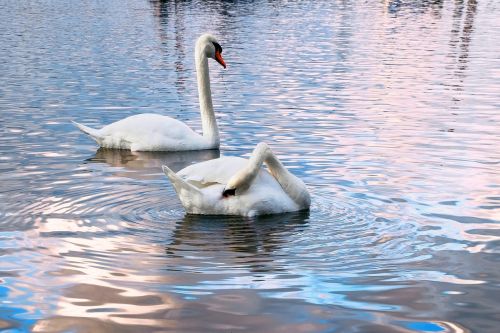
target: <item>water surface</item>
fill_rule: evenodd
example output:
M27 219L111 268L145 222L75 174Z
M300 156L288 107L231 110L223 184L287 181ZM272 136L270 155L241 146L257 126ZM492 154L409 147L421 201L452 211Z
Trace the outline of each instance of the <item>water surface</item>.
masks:
M500 61L500 7L497 1L231 1L92 1L73 3L58 1L3 1L0 7L0 330L15 332L497 332L499 320L500 168ZM176 171L190 164L224 155L247 156L258 142L267 141L286 166L305 181L312 194L311 212L254 218L186 216L160 166L166 163ZM207 30L218 36L229 69L225 70L211 61L212 91L222 138L221 151L170 153L138 153L102 150L70 124L71 119L97 127L137 113L153 112L175 117L200 130L193 51L196 38Z

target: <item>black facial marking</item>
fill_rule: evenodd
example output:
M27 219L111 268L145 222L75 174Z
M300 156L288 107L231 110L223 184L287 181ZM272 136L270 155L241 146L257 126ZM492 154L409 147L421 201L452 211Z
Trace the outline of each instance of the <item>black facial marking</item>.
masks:
M223 194L222 192L223 197L227 198L227 197L231 196L235 196L235 193L236 189L224 189Z
M215 42L212 42L215 48L216 52L219 51L217 52L222 53L222 47L220 46L221 45Z

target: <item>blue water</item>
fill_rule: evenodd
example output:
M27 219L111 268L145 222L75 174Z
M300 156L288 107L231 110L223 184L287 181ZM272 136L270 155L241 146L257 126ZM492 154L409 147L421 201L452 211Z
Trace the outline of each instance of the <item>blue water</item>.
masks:
M40 1L2 1L0 7L0 330L7 332L342 332L498 332L500 284L499 254L500 250L500 60L500 4L496 1L233 1ZM265 140L288 168L306 183L313 197L310 212L251 218L186 216L174 191L161 170L162 163L178 170L190 164L224 155L248 156L256 143ZM212 89L222 143L220 151L169 153L135 153L97 149L95 143L71 125L72 119L95 128L137 113L153 112L178 118L197 130L201 130L194 64L194 41L206 30L218 36L228 70L210 62Z

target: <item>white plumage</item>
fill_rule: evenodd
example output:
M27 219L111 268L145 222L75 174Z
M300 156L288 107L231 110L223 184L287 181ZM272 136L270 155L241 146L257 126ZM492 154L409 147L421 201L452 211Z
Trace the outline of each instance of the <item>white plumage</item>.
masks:
M197 133L180 121L167 116L156 114L142 114L134 115L108 125L100 129L94 129L78 123L73 122L80 130L94 139L101 147L106 148L129 149L133 151L177 151L211 149L219 148L220 142L218 129L212 103L208 65L208 58L213 58L223 66L226 67L221 55L222 49L215 38L209 34L204 34L196 41L195 56L198 84L200 111L202 122L203 136Z
M184 208L188 213L210 215L236 215L249 216L282 213L308 209L310 205L310 196L303 182L287 170L276 157L265 143L260 143L255 149L250 160L238 157L223 157L189 166L176 173L163 165L163 170L172 183ZM261 167L264 162L268 166L269 172Z
M177 151L207 149L212 149L213 147L204 137L195 132L184 123L171 117L154 114L138 114L126 118L108 125L100 129L93 129L75 122L73 122L79 129L93 138L101 147L105 148L128 149L134 151Z

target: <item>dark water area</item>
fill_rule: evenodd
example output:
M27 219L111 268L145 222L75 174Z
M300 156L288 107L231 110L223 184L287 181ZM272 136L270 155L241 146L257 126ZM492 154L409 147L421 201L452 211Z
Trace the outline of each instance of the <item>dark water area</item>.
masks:
M456 0L452 1L63 1L0 1L0 332L258 332L498 332L500 319L500 19L499 1ZM313 198L310 212L251 218L186 216L174 190L160 169L163 163L178 171L189 164L225 155L248 156L256 143L266 141L287 167L307 184ZM219 38L228 69L210 63L213 99L221 134L221 151L170 153L138 153L97 149L95 143L71 125L71 119L96 128L133 114L153 112L179 119L201 131L194 64L194 42L202 32L211 32Z

